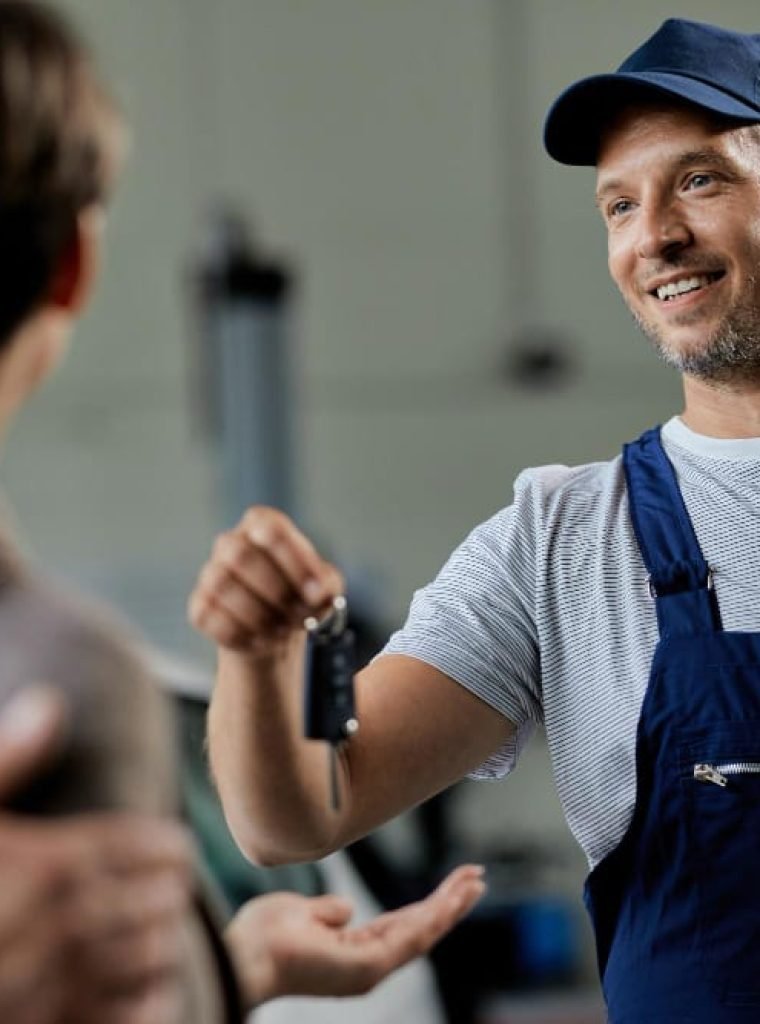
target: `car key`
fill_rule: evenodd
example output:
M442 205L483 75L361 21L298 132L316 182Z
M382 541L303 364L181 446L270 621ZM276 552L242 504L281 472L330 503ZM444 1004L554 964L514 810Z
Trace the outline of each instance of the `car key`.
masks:
M333 607L323 619L307 618L304 624L307 631L304 700L304 733L307 738L325 740L330 746L330 778L331 804L334 810L339 808L338 753L340 748L358 729L354 700L355 642L353 632L347 628L348 611L346 598L342 595L333 598Z

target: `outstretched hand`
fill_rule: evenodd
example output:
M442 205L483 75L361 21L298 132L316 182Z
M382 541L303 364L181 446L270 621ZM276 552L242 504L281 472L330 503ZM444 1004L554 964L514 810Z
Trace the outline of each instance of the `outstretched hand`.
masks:
M379 916L368 923L353 928L348 925L353 911L351 901L333 894L310 898L293 893L276 893L251 900L238 912L225 934L247 1002L251 1006L282 995L347 996L365 994L396 969L428 951L442 937L471 909L485 890L482 868L470 864L455 869L427 898Z

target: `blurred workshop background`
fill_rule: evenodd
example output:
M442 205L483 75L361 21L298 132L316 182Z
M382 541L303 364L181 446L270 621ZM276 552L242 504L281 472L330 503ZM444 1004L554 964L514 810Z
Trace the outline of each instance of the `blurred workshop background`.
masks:
M606 459L627 439L679 409L679 383L657 366L606 276L604 231L593 205L591 171L556 167L541 150L541 121L552 98L576 77L613 67L667 16L682 15L752 32L760 27L756 0L692 1L674 8L655 0L625 6L590 0L60 0L88 35L133 124L133 144L127 173L112 214L104 285L62 372L19 423L4 455L4 489L35 552L61 575L115 603L138 625L172 677L201 697L212 667L212 650L185 625L185 599L214 534L231 523L247 486L252 500L281 500L348 574L367 652L402 620L409 599L471 527L510 500L513 477L526 465ZM495 961L466 964L465 950L481 950L476 935L453 949L438 979L459 966L476 988L478 1022L600 1021L590 938L578 897L586 865L561 819L542 738L537 736L513 778L503 783L462 783L424 819L390 825L378 842L384 864L401 877L419 877L421 849L433 864L478 856L488 861L493 914L481 923ZM424 1019L386 1011L385 1020ZM447 1011L466 1024L469 1009ZM269 433L256 417L265 407Z

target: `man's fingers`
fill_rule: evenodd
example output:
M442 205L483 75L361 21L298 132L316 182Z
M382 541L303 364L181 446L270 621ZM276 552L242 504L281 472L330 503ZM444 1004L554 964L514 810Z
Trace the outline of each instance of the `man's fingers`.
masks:
M241 568L235 569L212 561L207 564L202 571L189 605L190 619L194 626L226 646L245 646L251 638L276 631L278 627L299 628L309 612L264 553L255 553L255 561L246 579Z
M298 598L264 553L255 552L250 566L229 566L214 562L208 563L201 573L198 582L198 590L211 598L214 604L224 609L242 625L250 629L258 628L273 616L289 617L298 605Z
M65 717L65 703L60 694L50 686L34 685L18 691L0 708L0 800L5 800L34 777L54 755L58 749L64 731Z
M343 581L336 569L322 558L309 540L293 523L287 516L275 509L263 507L254 507L247 512L240 524L240 530L254 546L266 552L307 606L316 609L326 604L330 599L343 591Z
M344 592L344 581L337 569L321 557L311 543L284 513L272 508L258 506L248 510L236 527L218 536L188 602L188 616L193 626L220 646L238 650L250 648L260 641L278 641L301 628L306 617L327 608L332 598Z
M217 604L213 595L196 589L192 594L188 603L188 618L192 626L219 646L233 650L249 648L256 633L250 626L244 626L224 608Z
M292 581L285 565L277 560L275 552L255 544L245 532L239 528L217 538L212 551L212 556L198 578L199 588L220 597L229 590L234 593L234 582L242 587L256 607L262 603L266 609L288 618L298 605L305 607L297 584ZM241 607L242 617L247 620L254 609ZM283 542L281 559L287 546Z

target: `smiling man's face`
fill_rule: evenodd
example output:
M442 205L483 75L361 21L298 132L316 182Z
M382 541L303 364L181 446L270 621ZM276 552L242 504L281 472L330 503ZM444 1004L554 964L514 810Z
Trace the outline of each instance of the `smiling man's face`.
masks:
M668 363L689 375L717 382L760 377L760 128L727 128L693 108L632 107L621 113L603 136L597 164L597 202L608 229L609 272L638 323Z

